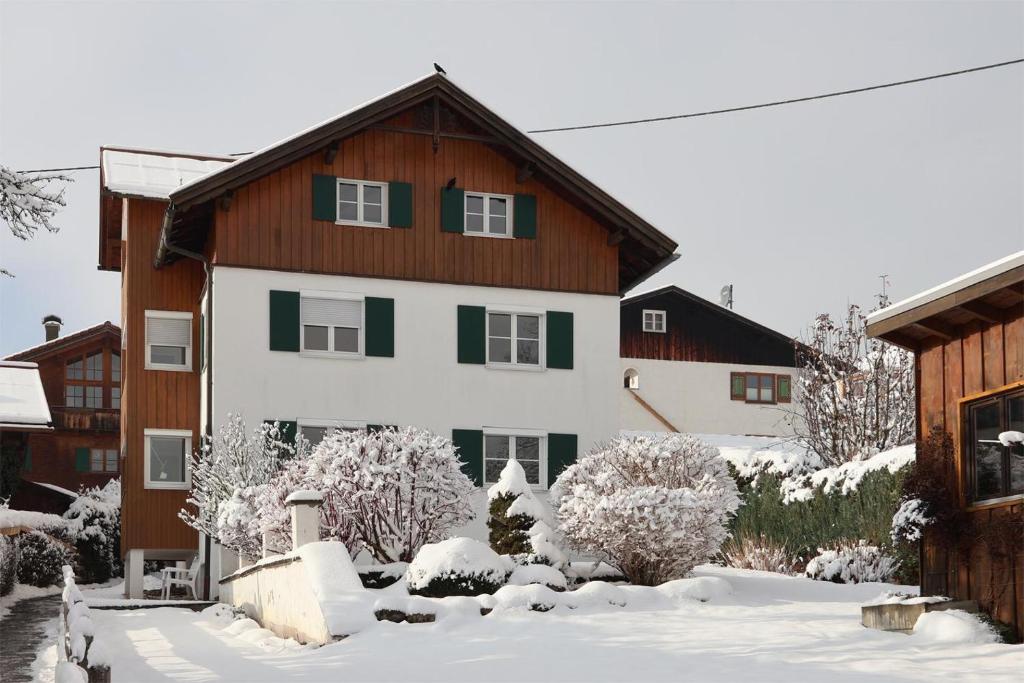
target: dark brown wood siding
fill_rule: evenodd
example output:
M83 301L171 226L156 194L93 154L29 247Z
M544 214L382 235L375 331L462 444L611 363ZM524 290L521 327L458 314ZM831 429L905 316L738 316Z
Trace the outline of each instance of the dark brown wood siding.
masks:
M200 383L199 373L145 370L145 310L191 311L193 315L193 368L198 368L198 302L204 279L203 267L196 261L183 259L157 270L152 267L166 202L132 199L127 201L128 238L123 248L122 291L122 327L127 346L123 353L122 437L125 448L122 481L122 552L133 549L189 550L197 547L197 534L178 519L177 513L185 504L187 492L144 489L144 429L191 429L195 447L199 434Z
M763 332L698 303L669 292L638 301L623 303L620 313L620 356L624 358L639 358L682 361L711 362L796 367L796 360L793 342ZM643 332L643 313L645 309L666 310L666 333Z
M971 322L963 326L958 336L948 341L930 340L922 345L918 358L918 393L919 435L927 435L935 426L943 429L955 438L957 470L950 475L957 478L962 493L965 474L962 415L963 400L1002 390L1024 382L1024 312L1018 310L1004 323ZM1024 556L1007 557L1000 550L986 547L983 539L975 540L966 552L949 551L926 532L922 550L922 588L925 593L947 595L960 599L974 599L1001 621L1016 625L1019 634L1024 638ZM1013 503L971 508L969 513L982 529L1001 515L1022 514L1020 501Z
M281 270L605 294L618 294L618 247L608 245L608 230L587 214L533 178L517 184L517 168L494 149L478 141L443 138L435 155L430 136L371 129L343 141L333 164L325 166L323 153L314 154L241 188L235 194L229 211L215 211L215 258L217 264ZM413 184L413 228L401 229L344 226L312 219L312 178L315 173L355 179L408 182ZM508 194L525 193L537 196L537 239L492 239L440 231L440 190L453 176L465 190Z

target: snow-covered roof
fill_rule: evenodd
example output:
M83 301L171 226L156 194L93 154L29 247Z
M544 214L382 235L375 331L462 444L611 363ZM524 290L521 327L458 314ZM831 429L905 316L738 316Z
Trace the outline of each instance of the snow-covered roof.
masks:
M103 148L101 152L101 167L104 189L116 194L157 199L168 199L170 192L233 163L238 159L231 157L191 154L180 152L126 148Z
M867 320L869 324L877 323L905 312L922 306L936 300L1024 265L1024 251L1020 251L988 264L915 295L895 303L885 308L867 315Z
M36 363L9 361L0 361L0 428L23 430L51 430L51 417Z
M76 344L95 335L99 335L108 332L118 335L122 334L120 327L108 321L59 336L54 339L46 341L32 347L10 354L6 358L10 360L38 360L39 356L61 350L66 346Z

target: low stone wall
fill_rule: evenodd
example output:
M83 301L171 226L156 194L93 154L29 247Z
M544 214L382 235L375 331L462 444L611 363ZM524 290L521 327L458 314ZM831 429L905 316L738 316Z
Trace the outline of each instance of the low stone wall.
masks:
M905 633L912 633L917 621L921 615L927 612L950 610L961 610L973 613L978 613L978 604L974 601L947 601L931 602L896 603L862 606L862 625L866 627L886 631Z
M267 558L221 579L219 585L221 602L244 609L246 615L283 638L291 638L303 643L325 644L334 640L300 557L295 554L276 558Z

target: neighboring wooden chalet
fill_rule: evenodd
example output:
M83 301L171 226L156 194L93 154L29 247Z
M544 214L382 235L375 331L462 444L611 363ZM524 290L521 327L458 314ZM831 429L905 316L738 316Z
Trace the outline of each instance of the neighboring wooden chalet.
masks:
M52 431L52 420L47 404L38 368L35 363L0 360L0 499L8 499L17 490L20 479L20 472L30 458L28 443L32 435Z
M672 285L621 300L620 309L620 352L624 390L621 400L622 429L629 431L679 431L695 433L782 436L790 434L787 419L793 406L792 397L798 364L796 340Z
M926 437L936 427L950 433L955 446L955 470L949 473L950 483L959 493L961 506L973 526L968 534L970 542L956 551L926 531L922 546L921 593L976 600L999 620L1016 626L1018 633L1024 638L1024 559L1020 521L1024 518L1024 445L1002 445L998 434L1011 430L1024 431L1024 252L1019 252L868 316L868 333L913 351L916 355L918 438ZM1017 520L1016 532L989 533L1000 527L1005 529L1009 517Z
M125 332L123 530L129 594L139 595L143 559L185 559L200 547L207 570L218 577L217 554L177 517L189 490L188 456L205 433L216 433L230 412L242 415L250 426L273 419L317 442L327 430L413 424L449 436L459 448L467 473L481 488L494 481L509 456L520 460L532 485L543 492L577 453L613 436L619 415L616 395L619 295L675 258L676 243L442 76L434 74L241 159L114 148L101 150L100 268L122 272L122 319Z
M121 347L121 329L108 321L66 336L58 336L62 322L57 316L47 316L43 321L47 340L42 344L8 356L10 361L29 361L37 364L53 424L53 431L31 435L28 439L28 453L21 472L21 479L61 489L76 491L81 487L101 486L120 473ZM33 492L33 500L51 495L42 487L29 487Z

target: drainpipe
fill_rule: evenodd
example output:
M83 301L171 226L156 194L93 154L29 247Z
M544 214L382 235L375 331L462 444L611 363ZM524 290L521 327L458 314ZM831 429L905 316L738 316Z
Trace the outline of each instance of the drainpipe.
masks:
M206 281L207 304L206 329L204 336L206 371L207 400L206 411L207 415L206 434L209 438L212 434L213 408L212 398L213 386L213 369L212 336L214 310L212 266L208 258L201 254L174 245L168 239L176 208L172 201L167 207L161 228L159 246L157 256L157 264L162 260L166 252L174 253L183 257L198 261L203 265ZM207 535L204 542L204 553L206 560L203 564L203 588L204 598L209 599L210 588L211 542Z

